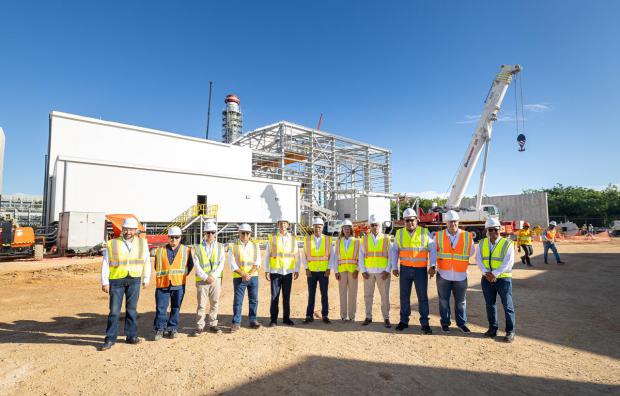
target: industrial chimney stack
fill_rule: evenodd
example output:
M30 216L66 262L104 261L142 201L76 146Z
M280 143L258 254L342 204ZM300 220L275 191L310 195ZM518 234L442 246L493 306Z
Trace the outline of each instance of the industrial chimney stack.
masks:
M236 95L232 94L226 96L225 102L226 106L225 110L222 113L222 141L225 143L231 143L241 136L242 130L242 114L239 107L240 101Z

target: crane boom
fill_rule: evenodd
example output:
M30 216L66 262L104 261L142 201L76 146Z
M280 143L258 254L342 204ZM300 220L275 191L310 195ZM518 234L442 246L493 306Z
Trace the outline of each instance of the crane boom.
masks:
M485 150L484 166L481 173L480 184L478 193L476 210L480 210L481 206L481 201L486 174L486 162L492 131L493 123L498 119L496 118L508 87L514 75L521 71L520 65L501 65L500 71L494 79L491 88L485 101L485 105L470 143L463 159L459 167L458 173L454 183L451 187L449 196L445 206L449 209L458 209L471 179L473 173L483 149Z

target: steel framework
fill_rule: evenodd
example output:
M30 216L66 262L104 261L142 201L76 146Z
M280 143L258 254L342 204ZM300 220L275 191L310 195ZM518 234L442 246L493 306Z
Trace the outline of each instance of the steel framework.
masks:
M391 195L391 151L386 149L325 132L283 121L246 133L232 143L253 149L252 163L254 176L301 182L302 214L301 223L308 226L315 211L330 217L331 212L336 210L336 200L374 194Z

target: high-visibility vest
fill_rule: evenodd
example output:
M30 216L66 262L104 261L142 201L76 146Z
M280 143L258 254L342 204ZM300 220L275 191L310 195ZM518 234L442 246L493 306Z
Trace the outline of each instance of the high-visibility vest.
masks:
M428 267L427 266L429 254L428 250L429 238L429 234L428 229L417 226L412 235L404 228L398 230L396 234L395 239L399 249L399 258L401 266L424 268Z
M156 288L162 288L172 286L186 285L187 268L187 264L190 253L190 248L181 244L176 248L178 250L172 263L169 262L166 246L157 248L155 255L156 283Z
M447 230L441 230L436 233L437 255L437 265L438 269L444 271L467 272L469 264L469 255L473 241L473 235L469 232L461 230L458 231L456 246L453 248Z
M198 257L198 263L193 263L196 265L200 265L200 266L206 274L210 274L213 269L214 269L214 265L219 257L219 253L222 248L221 244L215 241L214 246L211 252L211 256L208 256L204 243L201 243L197 245L194 245L194 249ZM195 278L197 282L203 281L197 274ZM219 278L223 278L223 270L220 274Z
M145 259L146 239L136 237L133 240L133 244L130 251L121 248L125 243L122 238L116 238L108 241L106 245L108 254L109 274L109 280L120 279L128 276L135 277L141 277L143 273L145 263Z
M304 241L304 249L309 271L327 271L329 264L329 259L332 241L331 237L322 235L320 244L317 248L315 237L314 235L308 235Z
M517 244L518 246L525 245L531 245L532 243L532 235L531 230L527 230L523 229L518 231L517 238Z
M364 266L367 268L375 268L386 269L388 265L388 252L390 241L389 236L385 235L377 235L378 240L376 243L371 234L368 234L364 236L362 241L364 249Z
M291 234L287 234L287 236L283 236L280 234L275 235L269 235L270 251L270 268L278 270L283 269L289 271L294 270L296 261L296 256L298 252L298 248L296 240ZM290 247L288 251L286 251L282 242L282 238L286 238L290 238Z
M360 242L358 238L350 237L351 241L349 243L348 248L345 249L345 242L343 238L338 238L337 260L338 268L338 272L353 272L357 271L359 255Z
M258 276L258 270L250 272L253 266L255 266L258 260L259 248L257 244L252 241L248 241L247 246L248 244L249 250L247 256L245 255L243 242L239 240L235 243L231 243L229 247L233 254L236 263L239 268L244 272L253 277ZM241 275L233 271L233 278L241 278Z
M555 241L557 229L554 228L553 230L543 230L543 234L542 232L544 242L545 241L553 242Z
M488 238L484 238L480 244L481 254L484 267L490 271L498 269L502 264L509 249L513 249L512 241L502 237L499 237L492 253L490 250L490 243ZM496 278L503 278L512 277L511 268L498 276Z

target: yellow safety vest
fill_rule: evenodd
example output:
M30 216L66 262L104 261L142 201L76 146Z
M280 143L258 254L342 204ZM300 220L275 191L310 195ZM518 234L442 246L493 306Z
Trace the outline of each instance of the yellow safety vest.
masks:
M332 241L331 237L322 235L320 244L317 248L314 235L308 235L304 241L304 247L308 269L313 272L320 271L327 271L329 264L329 258Z
M402 266L426 268L427 266L429 254L428 248L429 240L429 234L428 229L417 226L412 235L404 228L398 230L395 237L395 241L399 248L399 258L401 267Z
M527 229L529 230L521 229L523 230L519 230L517 237L517 244L518 246L525 245L531 245L532 243L532 234L531 230Z
M354 272L358 270L358 266L359 252L360 244L358 239L354 237L351 237L351 241L349 244L348 249L345 249L344 239L339 237L338 243L337 258L338 268L338 272Z
M513 248L512 241L500 236L492 252L490 250L490 243L488 238L484 238L480 244L481 254L484 267L490 271L498 269L502 264L508 250ZM505 272L496 277L498 278L505 278L512 277L511 268Z
M367 268L375 268L386 269L388 265L388 252L390 241L388 235L378 235L379 240L376 244L371 234L368 234L363 237L363 245L365 250L364 261L364 266Z
M270 268L278 270L282 269L290 271L295 269L296 257L298 251L297 243L293 236L289 234L287 236L290 240L291 245L289 250L285 252L282 240L283 236L280 234L275 235L269 235L270 249Z
M210 275L214 268L214 265L219 255L220 249L222 249L221 245L215 241L214 243L214 247L211 252L211 256L208 256L203 242L197 245L194 245L194 249L197 254L199 262L194 264L200 266L206 274ZM203 281L197 274L195 278L197 282ZM223 270L220 274L219 278L223 278Z
M258 260L259 248L257 244L253 241L249 241L248 244L250 247L249 251L248 256L245 256L243 249L243 243L239 240L235 243L231 243L229 247L231 250L235 259L237 266L244 272L248 274L253 277L258 276L258 270L250 272L253 266L255 266ZM233 271L233 278L241 278L241 275Z
M108 262L110 271L109 276L109 280L126 278L127 276L136 277L141 277L143 273L145 263L144 254L144 249L146 249L146 239L135 237L130 251L121 248L125 243L122 238L116 238L108 241L106 245L108 254Z

